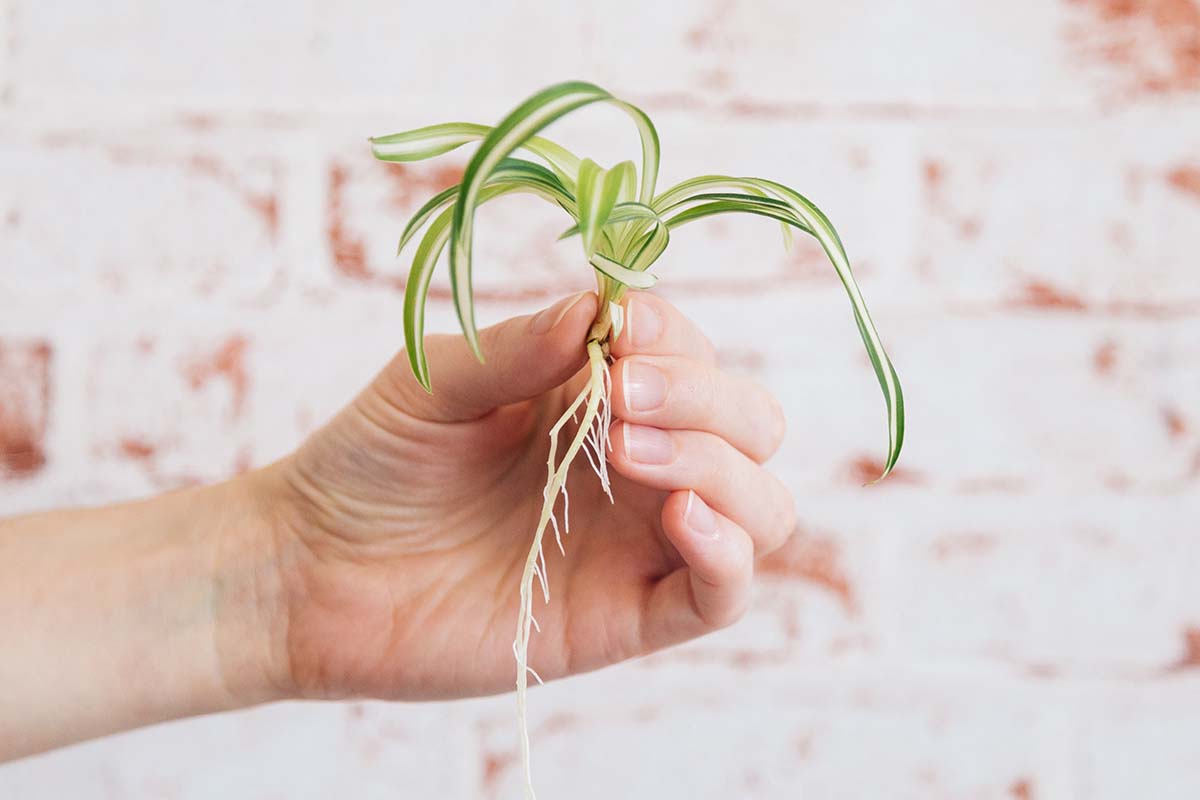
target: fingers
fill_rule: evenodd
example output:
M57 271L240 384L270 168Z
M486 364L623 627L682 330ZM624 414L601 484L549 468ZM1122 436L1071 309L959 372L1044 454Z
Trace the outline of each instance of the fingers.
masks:
M613 426L609 462L620 474L643 485L662 490L695 490L713 509L739 526L751 537L755 557L761 557L782 545L795 527L794 506L790 493L776 477L718 436L707 432L687 430L666 430L623 422Z
M748 534L734 522L713 510L693 491L677 491L669 497L662 511L662 525L666 537L680 554L685 564L653 585L646 602L642 630L643 650L654 650L684 641L730 624L738 619L748 606L753 572L753 544Z
M424 340L434 393L425 392L412 374L405 353L398 355L386 369L377 385L392 403L414 416L433 421L454 422L475 419L499 406L532 398L564 382L582 366L586 359L584 340L596 314L597 300L593 292L582 292L561 300L537 314L515 317L479 331L480 343L486 362L480 364L461 335L430 335Z
M708 364L677 356L653 356L637 355L620 358L612 368L613 384L612 395L613 413L621 419L655 427L706 431L724 439L754 461L762 463L772 456L783 441L785 423L780 404L764 387L750 380L725 374Z
M624 324L620 336L611 344L610 351L614 358L639 353L654 355L677 355L691 358L709 364L716 364L715 348L699 328L670 303L654 295L642 292L629 292L624 303Z

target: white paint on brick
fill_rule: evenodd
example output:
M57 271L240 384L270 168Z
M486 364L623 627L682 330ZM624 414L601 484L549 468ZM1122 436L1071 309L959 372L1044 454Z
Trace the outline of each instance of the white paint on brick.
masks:
M857 485L884 448L884 409L841 290L810 242L785 257L773 224L761 219L702 221L681 230L658 268L662 287L717 343L729 367L768 384L789 411L789 440L770 464L795 491L801 536L822 544L836 574L810 554L761 578L748 619L716 636L640 661L536 690L532 706L537 777L545 797L1012 797L1026 779L1033 798L1193 797L1200 788L1194 760L1196 678L1178 668L1199 618L1194 544L1200 343L1194 256L1200 201L1171 171L1195 166L1196 99L1184 93L1113 101L1118 67L1087 66L1066 32L1090 13L1061 3L849 5L698 3L683 9L621 1L599 9L506 2L463 12L449 3L412 12L395 3L165 6L131 0L101 6L0 2L0 82L12 97L0 112L0 338L47 338L55 348L48 467L30 480L0 483L2 512L138 496L190 478L214 480L282 455L342 406L402 345L397 237L408 215L468 151L399 171L370 161L364 137L446 120L494 121L528 91L558 77L587 77L644 102L661 128L664 183L710 171L778 177L825 208L846 241L876 322L904 383L910 416L906 450L894 479L867 491ZM287 705L163 726L0 767L0 795L17 798L95 794L252 797L513 796L512 699L412 706ZM480 324L531 311L589 282L574 242L552 245L563 216L533 200L508 199L481 211L477 260ZM608 163L637 154L635 134L618 113L595 108L553 129L567 143ZM243 335L248 389L240 414L224 377L190 388L186 364ZM365 276L339 269L331 232L332 170L342 169L338 235L361 250ZM456 332L443 265L429 310L429 331ZM431 68L430 50L466 43L475 61ZM278 201L274 236L246 193ZM153 459L131 458L125 439L157 445ZM550 56L533 55L553 30Z

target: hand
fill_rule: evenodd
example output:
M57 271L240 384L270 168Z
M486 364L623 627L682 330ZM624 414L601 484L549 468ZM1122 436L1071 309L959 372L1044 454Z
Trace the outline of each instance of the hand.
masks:
M594 293L564 299L538 315L514 318L480 332L487 365L478 364L459 335L429 336L426 343L435 391L422 390L402 353L346 408L291 456L256 476L271 495L277 595L263 607L276 636L273 680L291 694L304 697L448 698L511 690L516 668L513 653L520 576L541 507L550 426L583 384L584 338L597 310ZM546 680L611 664L699 636L735 621L746 609L755 559L780 546L793 530L793 501L784 486L761 465L779 446L785 426L779 404L762 386L717 370L712 344L678 310L656 296L635 292L626 301L627 326L612 346L612 469L612 505L581 455L568 478L571 526L562 557L549 530L545 538L551 600L534 599L534 613L542 631L532 638L529 663Z

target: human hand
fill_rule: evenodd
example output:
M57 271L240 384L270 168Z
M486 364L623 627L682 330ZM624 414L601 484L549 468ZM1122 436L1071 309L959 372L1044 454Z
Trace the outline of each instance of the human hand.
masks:
M561 301L538 315L513 318L480 332L487 365L479 365L460 336L426 337L435 393L422 390L401 353L355 400L291 456L251 476L272 518L267 551L275 574L261 581L260 611L271 633L269 679L282 693L304 697L446 698L494 693L512 689L519 581L542 501L550 426L583 385L584 339L596 313L596 295L587 292ZM778 402L761 385L719 371L709 340L672 305L653 295L632 292L626 300L627 325L612 345L612 431L613 505L581 458L569 477L571 530L562 556L548 544L549 606L534 601L540 631L531 641L529 662L545 680L597 668L691 639L734 622L746 609L755 559L781 546L795 526L792 497L762 465L781 443L785 422Z

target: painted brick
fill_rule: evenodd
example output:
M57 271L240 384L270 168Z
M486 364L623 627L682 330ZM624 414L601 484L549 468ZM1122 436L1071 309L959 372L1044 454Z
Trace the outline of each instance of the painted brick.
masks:
M1200 733L1200 710L1195 701L1200 679L1193 673L1153 684L1113 688L1092 692L1082 698L1087 704L1078 715L1079 742L1075 754L1080 770L1080 796L1105 800L1135 796L1148 792L1165 800L1182 800L1200 794L1200 779L1195 744Z
M1198 163L1184 124L1176 125L1170 116L1152 115L1134 120L1074 126L927 126L918 137L922 176L915 271L923 293L931 292L952 304L1007 303L1011 306L1087 314L1154 317L1196 313L1200 298L1200 284L1194 280L1187 245L1200 214L1200 195L1191 176Z
M972 686L954 677L845 673L838 679L813 678L795 664L747 672L721 667L694 667L685 672L635 669L636 664L591 676L535 693L540 706L531 723L537 782L543 793L591 798L625 794L673 797L723 797L774 798L787 796L941 798L1010 798L1018 787L1040 788L1051 796L1064 781L1055 759L1066 754L1056 740L1063 727L1061 712L1034 691L1017 684L990 681ZM519 793L519 769L515 767L507 702L481 721L483 797L508 797ZM998 702L978 705L973 699L983 691ZM870 757L871 769L862 769L863 758Z
M563 75L578 75L684 102L710 102L767 113L846 104L904 114L922 108L979 109L1080 108L1112 100L1196 90L1196 65L1186 43L1196 24L1188 2L1168 3L1026 2L1001 7L926 0L918 11L862 1L813 8L777 3L715 1L650 10L626 0L597 10L512 4L482 7L465 16L452 6L427 6L417 10L376 2L359 3L351 13L333 13L316 3L262 5L250 11L229 2L169 13L153 3L127 0L105 10L78 9L72 12L22 0L15 4L12 63L19 103L37 104L47 96L147 100L171 106L194 97L208 104L316 108L414 96L412 76L421 76L418 90L431 98L448 93L488 98L544 83L547 62ZM428 53L451 52L470 41L472 60L446 59L431 73ZM62 51L89 52L89 58L55 58ZM113 46L95 50L97 36Z
M1032 309L971 314L932 312L895 305L887 291L864 291L905 388L908 414L908 435L901 468L892 481L869 490L866 495L918 492L931 487L965 494L1082 491L1174 493L1187 491L1196 481L1197 426L1186 398L1199 389L1193 363L1200 355L1200 330L1190 318L1164 323L1152 319L1088 317L1055 310ZM788 413L789 435L771 464L799 488L856 487L870 480L887 442L883 402L839 286L794 287L738 301L689 293L684 280L664 288L714 341L752 367L747 372L777 393ZM741 303L753 313L738 314Z
M52 347L46 340L32 341L0 339L0 481L28 479L40 472L47 463L46 434L50 420Z
M77 459L108 472L114 480L132 475L156 489L214 481L250 467L257 461L248 440L254 421L248 413L249 395L256 382L252 371L256 348L251 334L233 330L211 335L153 335L103 337L94 344L88 360L91 366L86 379L89 424L84 445L74 453Z
M462 709L444 704L425 706L375 703L352 703L323 705L281 704L226 716L201 718L121 735L14 763L0 772L0 784L6 796L21 800L50 796L87 796L100 791L115 796L168 796L187 800L223 796L314 798L353 792L356 797L379 799L400 796L472 797L471 731Z
M460 182L464 160L453 154L429 163L408 165L376 163L364 147L354 162L339 158L330 161L327 173L326 248L335 285L386 288L400 296L421 238L415 239L398 259L395 246L412 214L441 190ZM529 195L496 199L480 212L475 232L477 245L473 265L475 293L481 303L524 299L547 300L572 291L587 288L592 282L589 269L573 253L577 242L556 243L557 236L571 224L563 211ZM429 293L437 301L449 301L448 252L443 253Z
M278 165L256 160L228 161L218 153L165 149L144 137L139 141L91 138L84 134L52 132L36 143L17 138L0 143L0 173L7 190L0 201L0 218L6 230L0 241L0 289L10 298L37 296L68 300L77 305L101 295L138 294L163 297L167 291L201 297L224 291L244 299L268 290L282 268L274 250L279 226Z
M1051 680L1104 677L1126 680L1153 680L1170 675L1192 656L1200 597L1190 577L1198 566L1192 542L1197 506L1192 496L1148 500L1097 495L1061 495L1057 503L999 496L964 503L940 502L932 497L890 504L895 516L876 556L891 567L881 580L891 588L875 587L888 602L875 610L874 621L886 638L882 649L927 664L964 661L991 665Z

